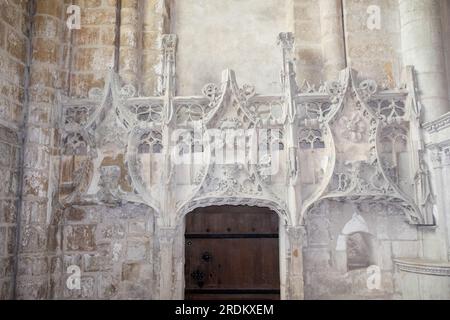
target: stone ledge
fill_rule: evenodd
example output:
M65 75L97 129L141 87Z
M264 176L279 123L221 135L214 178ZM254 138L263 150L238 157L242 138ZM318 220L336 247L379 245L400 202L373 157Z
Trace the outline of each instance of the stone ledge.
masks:
M437 119L423 124L422 127L427 131L430 133L438 132L443 130L448 127L450 127L450 112L448 112Z
M416 258L400 258L398 259L394 259L394 261L399 270L406 272L421 274L440 276L446 276L450 277L450 262L444 261L440 261L424 260Z

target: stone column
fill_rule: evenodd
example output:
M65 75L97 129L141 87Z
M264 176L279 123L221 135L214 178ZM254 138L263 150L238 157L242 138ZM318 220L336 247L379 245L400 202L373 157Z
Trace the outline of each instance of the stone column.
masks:
M446 69L444 47L444 43L442 38L441 7L439 0L399 0L401 27L403 61L405 66L409 65L413 65L417 73L418 86L421 93L421 99L424 109L422 115L422 121L427 122L431 121L450 111L448 99L448 81L446 73Z
M72 30L72 53L70 75L70 88L69 97L86 98L90 89L95 87L100 88L104 88L104 80L109 68L114 67L115 53L116 18L117 0L93 1L73 0L73 4L81 6L81 30Z
M54 277L56 273L60 271L60 261L57 255L58 249L58 241L56 235L58 220L57 214L58 154L59 132L57 128L58 112L58 90L66 87L67 73L64 56L64 46L68 33L65 27L65 11L64 0L37 0L32 3L35 7L35 13L32 19L32 49L29 61L30 65L30 77L27 95L28 99L28 107L25 124L22 193L20 220L19 262L17 278L16 299L44 299L51 298L57 282Z
M16 1L0 1L0 50L0 163L0 271L0 300L8 300L14 298L14 288L17 251L18 210L20 199L20 160L23 149L21 136L23 123L23 116L26 106L24 91L27 86L27 51L30 41L28 8L27 4Z
M120 39L120 55L119 72L124 81L124 82L132 84L136 88L138 88L139 79L140 49L142 42L142 23L141 18L143 13L140 13L140 5L144 2L137 0L130 0L128 1L122 1L121 16Z
M439 233L446 238L447 254L447 260L450 261L450 198L448 195L448 185L450 185L450 146L448 145L443 147L439 146L433 147L431 150L431 157L433 166L434 180L434 190L437 202L438 211L439 215L438 219L442 220L437 227L441 229Z
M346 67L345 58L344 37L342 15L342 4L341 0L319 0L320 12L321 32L323 63L324 68L323 73L324 79L329 80L337 79L339 72Z
M176 290L175 275L174 273L175 269L175 257L174 257L176 241L175 240L177 233L177 228L171 227L159 227L158 233L159 245L159 259L160 265L159 276L159 298L162 300L169 300L173 299Z
M288 258L287 269L288 273L287 280L287 285L288 289L286 298L290 300L304 300L304 289L303 266L303 247L302 243L303 239L304 229L303 227L298 226L296 227L287 227L286 232L288 239Z
M140 67L142 74L142 94L147 96L159 93L161 84L158 85L157 75L161 75L162 71L161 56L161 38L163 34L170 33L169 20L170 11L169 0L142 0L141 9L143 16L142 52L142 58Z

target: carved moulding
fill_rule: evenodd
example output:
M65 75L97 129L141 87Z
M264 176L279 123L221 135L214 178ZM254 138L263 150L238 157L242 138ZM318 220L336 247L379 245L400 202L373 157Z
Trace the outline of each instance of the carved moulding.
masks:
M423 127L426 131L430 133L434 133L439 132L449 127L450 127L450 112L443 115L437 119L433 121L429 122L423 124Z
M403 191L392 179L384 163L383 158L380 153L380 142L383 131L389 125L399 127L407 121L408 111L405 105L406 93L401 91L397 92L377 92L377 84L372 81L357 82L356 72L350 69L342 71L340 81L326 84L326 90L332 105L324 108L316 108L316 117L311 121L305 121L305 126L314 126L320 128L329 140L324 145L331 147L331 153L329 170L315 192L308 198L304 202L299 222L303 223L305 213L318 202L325 199L332 199L340 201L384 203L404 212L411 224L431 224L426 219L412 196ZM309 111L302 110L303 115Z
M412 273L429 275L438 276L450 277L450 263L446 262L428 261L419 259L407 258L400 259L394 259L394 261L399 270L406 272Z

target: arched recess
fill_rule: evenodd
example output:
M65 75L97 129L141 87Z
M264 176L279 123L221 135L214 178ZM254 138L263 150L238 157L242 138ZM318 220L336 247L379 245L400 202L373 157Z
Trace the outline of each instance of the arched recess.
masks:
M191 300L202 299L216 300L233 299L261 299L278 300L281 296L280 257L280 239L279 235L280 221L278 214L268 208L253 206L214 205L205 207L198 207L186 215L185 248L185 267L184 271L185 287L185 299Z
M350 220L345 225L337 239L336 250L337 260L338 258L339 269L349 272L353 270L362 269L366 269L372 265L376 265L376 247L375 243L376 239L369 231L367 224L362 216L355 212Z

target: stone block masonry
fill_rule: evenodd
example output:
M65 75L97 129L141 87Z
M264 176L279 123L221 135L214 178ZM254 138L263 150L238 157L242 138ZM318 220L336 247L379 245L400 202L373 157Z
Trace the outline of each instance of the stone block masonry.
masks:
M27 53L29 38L27 7L25 1L14 0L16 1L0 1L0 299L12 299L14 292L14 281L15 277L17 230L20 175L20 156L22 149L22 138L23 117L25 109L25 91L27 59Z

